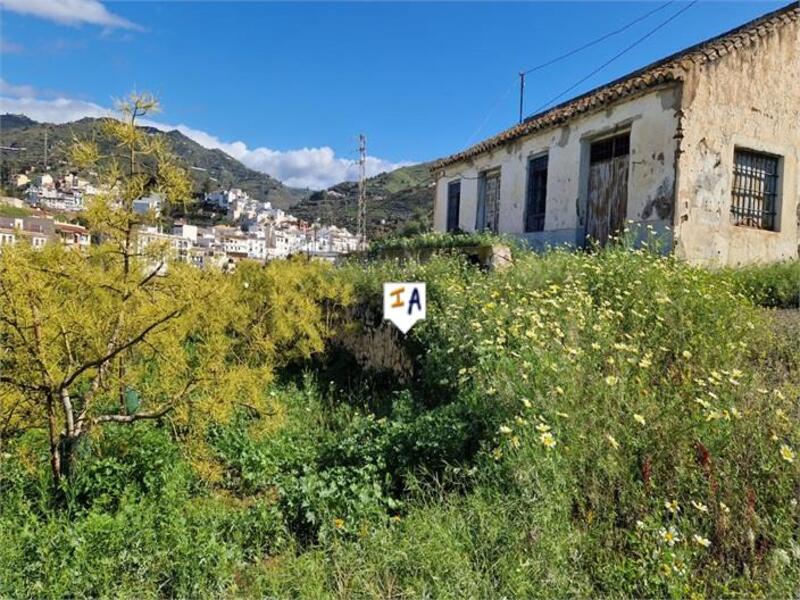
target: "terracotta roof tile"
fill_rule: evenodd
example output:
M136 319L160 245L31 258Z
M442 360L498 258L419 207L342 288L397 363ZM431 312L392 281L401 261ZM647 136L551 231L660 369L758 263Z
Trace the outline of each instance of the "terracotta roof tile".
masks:
M464 150L435 162L430 169L434 171L491 150L535 132L557 126L577 116L616 100L670 81L681 81L692 67L714 60L771 34L784 25L800 20L800 1L795 1L784 7L755 19L732 30L671 55L636 71L538 114L531 116L521 123Z

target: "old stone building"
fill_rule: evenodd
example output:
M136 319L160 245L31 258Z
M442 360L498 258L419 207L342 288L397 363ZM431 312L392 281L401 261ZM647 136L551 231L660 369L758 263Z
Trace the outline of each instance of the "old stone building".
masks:
M704 264L737 264L798 258L800 231L800 4L795 3L671 56L528 119L510 129L436 163L433 170L437 180L434 221L435 230L487 230L524 236L534 247L565 244L582 247L590 237L602 245L628 221L651 226L681 258Z

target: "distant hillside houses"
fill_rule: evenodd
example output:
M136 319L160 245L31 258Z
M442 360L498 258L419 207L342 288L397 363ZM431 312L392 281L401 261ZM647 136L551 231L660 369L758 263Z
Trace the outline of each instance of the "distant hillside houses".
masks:
M164 198L155 193L135 200L132 207L134 212L153 224L140 226L137 240L140 250L162 248L165 256L201 267L228 267L243 259L266 261L284 258L297 254L330 260L358 249L358 239L345 228L308 223L266 202L257 201L237 187L205 194L204 203L217 211L225 211L230 224L205 227L182 221L176 223L170 228L159 224L165 204ZM84 209L86 198L104 191L72 173L57 178L47 173L36 176L27 173L14 175L8 180L11 185L25 188L26 203L34 208L57 211L78 212ZM11 244L25 238L36 247L55 240L85 248L91 243L86 229L57 222L50 216L33 216L0 221L0 244Z
M21 240L25 240L34 247L41 247L50 242L59 242L69 246L83 249L88 248L91 242L89 233L87 229L78 225L56 221L52 216L40 217L0 217L0 252L3 246L15 244Z
M246 259L264 262L301 254L314 258L329 260L357 250L358 240L346 230L334 226L326 227L306 224L300 221L288 219L277 223L269 222L250 226L247 231L228 225L217 225L205 228L185 223L176 223L169 234L156 226L142 227L139 232L138 243L142 252L156 244L160 244L164 257L168 255L175 259L203 268L211 267L230 268L240 261Z
M90 182L71 173L65 175L59 178L54 178L49 172L32 178L25 174L16 174L11 177L10 184L16 188L25 188L25 194L27 202L34 207L53 210L75 212L85 209L85 202L89 197L99 194L102 190L94 186Z

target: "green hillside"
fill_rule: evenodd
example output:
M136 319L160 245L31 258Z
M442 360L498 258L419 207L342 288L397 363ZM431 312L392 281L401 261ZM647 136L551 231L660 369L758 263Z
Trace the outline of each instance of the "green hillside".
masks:
M289 208L307 196L310 191L288 187L272 177L249 168L220 150L205 148L175 129L164 134L171 144L173 151L183 160L190 171L197 192L222 188L237 187L242 189L255 199L272 202L276 207ZM22 115L0 115L0 146L25 148L17 152L5 151L1 155L3 176L21 169L32 166L39 172L44 171L44 138L47 131L48 143L48 164L50 169L63 170L69 168L68 149L74 138L86 139L95 137L102 149L109 147L99 131L99 119L87 118L61 125L36 122ZM144 128L147 132L158 133L154 128Z
M339 225L355 231L358 185L354 182L342 182L320 192L288 187L269 175L255 171L218 149L207 149L176 130L164 133L175 152L189 169L197 193L222 188L239 187L255 199L267 201L280 208L287 209L304 220ZM74 139L97 138L102 151L110 149L99 130L99 119L87 118L61 125L37 122L23 115L0 114L0 145L21 149L17 151L5 151L0 156L0 177L4 182L8 174L32 167L38 172L45 171L44 142L47 131L48 165L51 170L63 171L69 168L68 150ZM430 229L434 191L428 163L421 163L374 176L367 181L368 219L368 233L370 237L405 231L409 232ZM151 133L161 133L153 128L143 128Z
M429 229L432 218L434 193L433 180L429 170L430 163L422 163L377 175L367 180L367 212L368 236L375 237L387 234L425 230ZM333 224L355 230L357 214L358 185L354 182L344 182L322 191L315 192L292 208L293 215L309 220L319 219L322 224Z

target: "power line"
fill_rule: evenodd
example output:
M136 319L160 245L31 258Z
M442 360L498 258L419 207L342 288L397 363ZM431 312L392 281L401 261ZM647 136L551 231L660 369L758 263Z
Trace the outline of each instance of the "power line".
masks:
M508 88L502 94L493 105L491 109L490 109L481 123L468 139L464 145L465 147L469 146L473 139L475 139L485 126L492 115L507 97L514 88L515 82L512 82Z
M523 116L524 80L526 75L556 63L604 41L629 29L633 26L645 20L654 14L663 10L676 2L676 0L668 0L668 1L636 18L617 29L607 33L585 44L554 58L524 71L519 72L520 97L519 108L519 121L522 122ZM697 0L693 2L638 40L631 46L567 90L558 95L544 106L547 106L590 77L640 43L694 4ZM501 94L488 112L479 126L463 145L467 148L483 129L496 110L507 98L517 81L515 81Z
M672 15L631 44L575 83L535 110L535 114L539 112L552 104L557 100L565 95L580 85L606 67L640 44L695 5L698 0L694 0L686 6Z
M669 0L669 1L627 23L622 27L601 36L585 44L566 53L526 70L520 72L520 75L526 75L556 63L562 60L570 57L607 39L625 31L634 25L646 19L652 15L666 8L677 0Z

